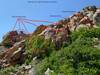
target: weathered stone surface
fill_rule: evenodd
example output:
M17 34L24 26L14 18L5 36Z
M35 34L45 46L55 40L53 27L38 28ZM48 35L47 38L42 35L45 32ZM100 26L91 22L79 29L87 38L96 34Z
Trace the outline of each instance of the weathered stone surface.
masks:
M26 41L24 40L23 40L15 44L14 45L14 46L9 49L8 49L2 53L1 52L0 58L1 62L0 60L0 64L2 67L6 67L11 65L15 65L17 63L21 63L21 62L24 58L24 54L23 56L24 50L24 43L22 43Z
M49 68L45 71L45 75L51 75L49 74L54 72L51 70L49 69L51 68Z
M97 9L93 16L93 19L94 23L99 24L100 22L100 9Z

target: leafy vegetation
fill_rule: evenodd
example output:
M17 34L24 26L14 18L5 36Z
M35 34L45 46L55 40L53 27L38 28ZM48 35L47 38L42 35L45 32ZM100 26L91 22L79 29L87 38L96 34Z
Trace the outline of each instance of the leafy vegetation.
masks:
M51 43L53 42L49 39L50 40L45 40L43 36L36 36L32 38L31 41L27 41L26 44L26 48L27 58L28 60L26 61L30 62L31 61L32 57L37 56L40 58L44 58L45 56L49 56L50 52L53 52L51 51L55 49L55 47L54 43ZM29 60L30 58L30 61Z
M11 66L7 68L0 69L0 75L11 75L11 73L13 73L17 71L18 67L17 64L14 68L14 66Z
M38 64L37 65L37 75L43 75L45 71L46 71L48 67L49 68L55 72L50 75L56 75L60 74L67 75L99 75L100 73L100 49L94 47L94 46L97 41L93 41L94 38L99 38L100 40L100 28L94 28L89 30L85 29L81 29L78 31L72 33L71 36L72 40L72 44L67 47L62 47L62 49L58 51L53 51L49 57L45 57L45 59L44 59Z
M94 47L96 45L100 44L100 28L95 28L91 29L81 29L78 31L72 32L70 36L71 38L70 43L66 42L59 50L56 50L55 45L49 38L49 40L45 40L43 36L34 36L30 38L32 39L27 39L26 44L26 52L27 56L26 59L25 64L30 64L34 56L38 56L39 60L40 59L42 60L37 64L36 65L37 75L44 75L44 74L48 67L49 68L54 71L49 75L59 75L57 74L64 75L99 75L100 73L100 48ZM10 75L11 72L15 73L18 67L9 67L0 70L0 75ZM98 40L93 41L96 37Z
M11 38L9 36L5 39L4 40L2 43L6 48L8 48L12 47L11 43L9 38Z

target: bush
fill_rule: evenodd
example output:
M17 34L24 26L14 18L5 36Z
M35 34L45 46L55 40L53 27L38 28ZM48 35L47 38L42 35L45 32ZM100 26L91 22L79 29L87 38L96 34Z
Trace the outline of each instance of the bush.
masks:
M80 37L88 31L88 29L82 28L81 28L77 31L72 32L70 36L71 36L72 41L74 41L78 38Z
M100 28L93 28L89 30L82 35L85 37L89 37L94 38L92 37L99 38L100 36Z
M27 41L26 44L26 52L28 56L27 59L27 61L32 59L32 58L36 56L40 58L44 58L45 56L49 56L50 52L53 52L51 51L55 49L55 47L54 43L51 42L53 41L49 40L51 39L45 40L43 36L35 36L37 37L33 37L31 41Z
M95 48L93 47L94 43L93 39L94 37L96 38L100 37L99 31L99 27L98 29L96 28L92 29L83 31L85 30L82 31L81 29L82 32L76 32L71 34L72 37L73 35L72 40L73 40L71 45L70 45L67 47L63 47L61 50L57 51L53 51L50 56L45 58L43 61L38 64L37 65L37 75L43 75L47 68L49 68L54 71L54 75L62 74L65 75L99 75L100 71L99 72L100 66L100 49Z
M6 47L7 48L8 48L12 47L9 37L9 35L7 38L3 40L2 45Z
M10 67L2 69L0 69L0 75L12 75L10 74L17 71L17 67L10 66Z
M77 31L73 32L72 32L71 36L70 34L72 41L75 41L77 38L82 37L80 38L84 37L88 37L93 38L93 37L98 38L100 37L100 28L97 28L87 29L82 28Z

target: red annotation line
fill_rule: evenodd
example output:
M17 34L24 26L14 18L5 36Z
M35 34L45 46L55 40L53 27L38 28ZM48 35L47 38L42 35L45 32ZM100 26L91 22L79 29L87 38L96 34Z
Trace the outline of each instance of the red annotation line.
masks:
M43 22L51 24L55 24L56 23L45 20L32 20L20 17L16 17L16 23L14 25L13 30L14 30L17 28L15 27L19 27L19 31L21 28L23 26L26 31L28 31L26 26L24 25L29 24L30 24L37 27L38 26L40 25L37 25L33 22ZM22 25L22 26L21 26L21 25Z

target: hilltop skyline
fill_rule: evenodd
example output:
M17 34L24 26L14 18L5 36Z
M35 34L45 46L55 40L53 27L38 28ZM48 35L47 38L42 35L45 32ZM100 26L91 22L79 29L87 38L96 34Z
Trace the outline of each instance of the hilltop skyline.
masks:
M71 1L61 0L63 1L57 0L51 0L56 2L46 3L47 2L41 3L35 2L31 3L28 1L36 1L34 0L8 0L10 1L5 0L1 0L0 5L1 12L0 13L0 23L1 27L0 32L0 41L2 40L2 36L8 32L9 31L11 31L14 24L16 20L16 19L11 16L25 16L29 19L36 20L46 20L54 22L59 20L62 19L64 18L62 17L66 17L70 16L76 12L70 12L68 13L63 11L75 11L77 12L81 10L85 7L87 6L94 5L98 7L100 7L100 1L94 0L80 0L82 1L78 0L77 1L69 0ZM27 25L28 30L32 32L36 27L31 25ZM54 18L55 17L50 17L52 16L54 16L52 15L58 16ZM40 1L45 1L43 0L37 0ZM35 23L38 24L42 24L42 23ZM47 24L48 23L44 23L43 24Z

